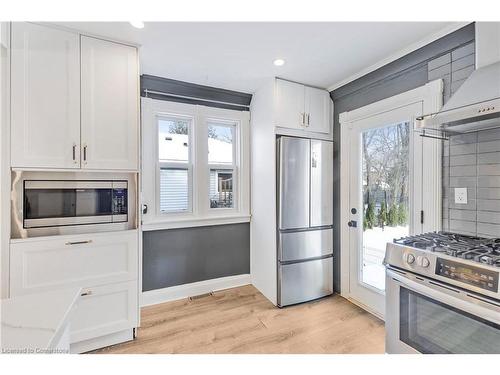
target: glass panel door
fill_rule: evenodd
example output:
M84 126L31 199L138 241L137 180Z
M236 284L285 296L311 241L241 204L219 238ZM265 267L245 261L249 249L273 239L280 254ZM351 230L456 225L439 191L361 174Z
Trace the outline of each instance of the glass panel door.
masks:
M400 340L422 353L444 354L448 353L463 354L500 354L500 326L496 324L457 309L405 288L400 287Z
M409 235L409 157L410 125L407 121L383 127L364 130L361 135L362 151L362 200L363 220L362 251L361 255L362 259L360 272L362 282L381 291L385 290L385 268L382 263L385 255L386 243L398 238Z
M394 239L414 233L413 210L417 194L415 181L421 181L414 176L417 164L422 162L413 156L419 139L412 130L412 120L421 110L420 104L416 103L411 105L376 115L353 122L350 130L349 183L349 255L349 296L383 317L385 310L385 268L383 264L387 243Z

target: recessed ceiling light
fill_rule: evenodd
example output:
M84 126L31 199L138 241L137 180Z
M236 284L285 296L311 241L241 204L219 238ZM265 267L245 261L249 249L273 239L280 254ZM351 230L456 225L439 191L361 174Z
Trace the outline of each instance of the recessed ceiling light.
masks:
M285 64L285 60L281 59L275 59L273 62L274 65L277 66L283 66Z
M130 21L130 24L134 27L140 29L144 28L144 22L140 21Z

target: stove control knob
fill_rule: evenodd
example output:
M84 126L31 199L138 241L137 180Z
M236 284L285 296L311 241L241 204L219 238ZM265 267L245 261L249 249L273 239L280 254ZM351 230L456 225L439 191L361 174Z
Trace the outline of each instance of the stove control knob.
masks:
M430 261L426 257L422 256L418 256L416 260L418 265L419 266L425 268L426 268L430 265Z
M415 261L415 256L413 254L409 253L406 256L406 262L409 264L413 264Z

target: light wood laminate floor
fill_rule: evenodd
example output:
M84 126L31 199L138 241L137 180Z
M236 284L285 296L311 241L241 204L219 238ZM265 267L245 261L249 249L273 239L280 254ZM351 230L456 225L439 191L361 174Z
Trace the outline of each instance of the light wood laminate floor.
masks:
M141 326L134 341L117 345L99 350L93 353L281 353L384 353L384 323L380 320L343 298L337 295L311 302L280 309L274 306L259 292L251 285L216 292L212 295L191 301L186 299L143 308Z

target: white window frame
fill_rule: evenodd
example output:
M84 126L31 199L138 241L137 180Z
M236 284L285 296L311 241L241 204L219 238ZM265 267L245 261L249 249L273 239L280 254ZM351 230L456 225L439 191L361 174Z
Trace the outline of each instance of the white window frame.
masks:
M250 221L250 136L249 125L250 115L248 111L231 110L181 103L157 100L149 98L141 98L142 132L142 189L141 196L142 204L147 206L147 212L142 214L142 229L146 231L153 230L237 223ZM174 167L186 164L181 162L160 163L158 159L158 119L171 117L191 119L189 132L191 180L190 189L190 202L190 211L160 212L159 185L160 164ZM233 144L233 164L208 164L208 123L234 125ZM210 200L209 193L210 185L209 174L211 168L229 169L233 168L233 208L210 208Z

